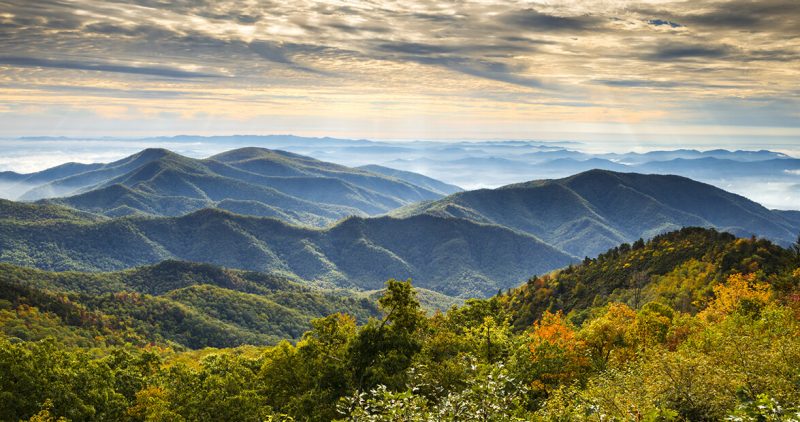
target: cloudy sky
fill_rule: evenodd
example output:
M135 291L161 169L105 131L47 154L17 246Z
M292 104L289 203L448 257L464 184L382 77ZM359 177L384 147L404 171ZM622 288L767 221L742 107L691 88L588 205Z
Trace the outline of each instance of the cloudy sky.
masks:
M623 139L635 142L709 142L780 146L799 142L800 126L800 0L663 1L558 0L544 1L290 1L134 0L124 1L14 0L0 3L0 138L26 135L135 136L182 134L285 133L393 139L430 138Z

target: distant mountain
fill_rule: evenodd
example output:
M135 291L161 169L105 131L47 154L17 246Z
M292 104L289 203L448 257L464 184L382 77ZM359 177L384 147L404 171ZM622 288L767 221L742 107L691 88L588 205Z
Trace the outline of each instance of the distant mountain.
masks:
M656 161L644 163L633 168L639 171L658 173L670 173L683 175L687 177L697 177L707 179L758 177L790 177L797 180L798 176L795 172L800 170L800 159L786 158L776 158L758 161L740 161L711 157L695 159L689 159L679 158L667 161Z
M90 212L114 217L128 215L179 216L202 208L215 207L238 213L279 218L290 223L322 226L351 215L363 216L380 214L413 202L439 198L453 191L451 186L410 172L399 177L324 162L293 153L256 148L241 148L201 160L185 157L163 149L148 149L127 158L108 164L63 166L28 175L5 174L6 184L15 183L19 186L35 186L21 196L26 200L49 198L44 202L63 205ZM435 190L414 184L410 179L418 179L426 185L437 186Z
M709 185L678 176L649 175L593 170L562 179L542 180L505 186L494 190L487 189L458 193L436 201L412 205L395 211L393 215L400 217L423 215L462 218L481 223L502 225L535 236L560 249L576 256L593 256L617 244L655 236L660 233L688 226L714 227L742 236L758 235L786 244L795 240L800 227L792 217L768 209L745 198Z
M323 286L378 290L388 278L412 278L416 286L453 296L470 297L491 295L502 289L514 286L531 274L549 271L572 262L575 258L556 249L529 235L498 226L480 224L466 220L422 215L405 218L349 218L328 229L320 230L293 226L274 219L249 217L208 209L177 218L120 218L102 221L24 221L14 218L16 204L0 202L0 214L7 216L0 220L0 261L52 270L116 270L173 259L210 263L227 267L277 273Z
M800 211L788 210L773 210L773 211L787 220L793 223L795 226L800 227Z
M34 200L43 198L63 196L77 192L81 189L95 185L134 170L153 161L169 156L171 152L161 149L148 149L128 157L111 163L98 165L84 165L80 164L69 166L69 171L64 172L60 171L55 172L50 169L28 175L25 180L41 184L24 193L19 199L26 200Z
M440 181L414 172L399 170L387 167L376 165L364 165L357 168L367 171L391 177L405 181L443 195L447 195L462 191L464 190L455 185L445 183Z
M627 171L631 170L628 166L604 159L598 158L581 159L567 158L559 158L539 163L535 165L536 171L542 174L546 174L557 177L562 177L586 171L595 169L617 171Z
M707 158L712 158L744 162L791 158L787 155L782 153L765 150L737 150L733 151L721 149L702 151L694 149L677 149L675 150L659 150L642 153L631 152L625 153L616 153L598 154L599 157L627 164L640 164L658 161L669 161L678 159L687 160L693 160Z

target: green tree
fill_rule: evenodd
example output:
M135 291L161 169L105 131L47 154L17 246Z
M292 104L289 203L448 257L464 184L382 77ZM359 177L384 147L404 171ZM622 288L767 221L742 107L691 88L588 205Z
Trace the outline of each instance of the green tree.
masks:
M351 346L350 355L355 385L358 391L364 391L379 385L385 385L394 391L405 389L407 378L406 371L410 366L414 357L421 349L421 332L425 319L410 280L404 282L391 279L386 282L385 292L378 302L385 316L380 320L371 319L359 332Z

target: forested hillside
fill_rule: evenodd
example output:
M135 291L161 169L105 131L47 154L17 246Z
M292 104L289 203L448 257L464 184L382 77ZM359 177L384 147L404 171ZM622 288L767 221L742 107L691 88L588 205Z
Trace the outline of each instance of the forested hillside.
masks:
M437 201L411 205L393 212L397 217L424 214L462 218L484 223L501 225L531 234L572 255L593 257L611 247L688 226L714 227L741 236L758 235L786 245L793 242L800 226L791 212L772 211L746 198L684 177L592 170L562 179L552 180L539 180L492 189L484 189L457 193Z
M278 275L228 270L205 264L166 261L156 265L111 273L48 272L0 263L0 296L5 308L3 331L9 336L28 341L54 335L66 343L83 346L103 346L130 343L140 346L152 344L177 348L230 347L246 344L274 344L285 339L298 339L310 326L310 320L337 312L346 312L362 323L378 312L373 303L350 292L313 289Z
M381 288L382 281L396 275L416 280L418 286L451 296L484 297L497 291L518 285L533 273L542 273L569 264L574 258L545 244L534 237L497 226L484 225L464 220L423 215L402 219L385 217L368 219L352 217L324 230L292 226L275 219L243 216L209 208L178 218L118 218L111 220L79 219L68 210L60 212L73 217L56 221L26 219L37 207L0 201L0 261L58 271L68 270L111 271L173 259L208 263L234 268L283 274L318 285L373 290ZM55 212L56 208L49 207L47 212Z
M532 277L523 285L493 299L506 307L512 316L514 327L521 328L528 327L545 312L562 312L577 321L585 320L598 303L623 302L636 309L650 302L663 303L675 310L687 313L697 313L713 296L713 287L735 274L757 274L783 295L789 294L796 281L790 273L783 270L797 264L797 253L792 249L784 249L764 239L738 239L733 235L711 229L685 228L678 231L662 234L646 242L640 240L613 248L593 259L585 259L581 265L572 265L548 274Z
M63 415L71 420L196 421L232 420L469 421L557 420L750 421L797 419L800 409L800 270L800 243L786 250L765 240L738 238L711 230L692 228L613 248L597 258L558 272L531 278L530 283L487 300L470 300L464 305L428 317L422 312L411 283L389 280L378 302L381 314L361 325L354 317L338 313L316 320L298 343L283 342L275 346L181 351L164 343L142 347L132 334L126 344L87 338L82 330L100 330L116 323L112 316L97 316L87 309L69 313L72 296L47 301L40 292L86 286L86 297L99 298L123 286L145 295L235 285L239 290L286 287L280 279L176 263L108 275L85 282L75 273L55 274L3 266L4 277L23 295L1 301L0 376L0 420L49 420ZM36 334L26 339L14 334L23 330ZM184 300L181 293L170 300Z

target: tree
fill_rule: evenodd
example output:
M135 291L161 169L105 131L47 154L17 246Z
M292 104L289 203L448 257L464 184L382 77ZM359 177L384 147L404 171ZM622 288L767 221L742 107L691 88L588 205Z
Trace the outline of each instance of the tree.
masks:
M621 303L613 303L608 305L606 314L592 320L581 329L579 338L583 340L588 348L593 361L596 368L601 370L606 368L613 357L618 361L623 362L629 359L633 345L631 331L633 329L636 318L636 313L626 305Z
M578 339L574 330L564 319L563 315L560 311L555 313L545 311L541 319L534 323L529 338L528 348L532 365L529 371L533 379L532 386L546 394L552 389L557 386L575 379L586 369L587 363L585 356L583 342Z
M747 311L755 311L764 306L769 300L771 294L769 284L756 282L756 278L755 274L750 274L744 275L737 273L729 276L726 283L716 285L713 289L715 298L711 302L699 315L703 319L711 321L715 321L723 319L727 316L738 310Z
M407 377L406 370L410 367L413 358L421 349L421 337L419 331L425 320L410 279L404 282L391 279L386 282L386 290L378 302L385 316L380 320L371 319L358 333L350 348L351 365L357 390L364 391L383 384L395 391L405 388Z

